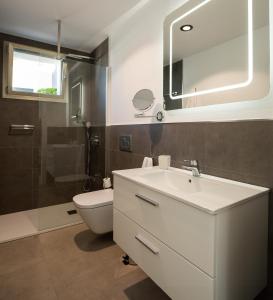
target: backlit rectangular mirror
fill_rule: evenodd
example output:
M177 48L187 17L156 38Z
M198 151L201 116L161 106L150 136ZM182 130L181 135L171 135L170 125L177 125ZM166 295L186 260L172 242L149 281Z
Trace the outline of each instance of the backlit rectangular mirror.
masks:
M269 27L269 0L190 0L166 17L164 25L164 92L165 106L167 110L241 101L262 99L268 94L270 86L270 60Z

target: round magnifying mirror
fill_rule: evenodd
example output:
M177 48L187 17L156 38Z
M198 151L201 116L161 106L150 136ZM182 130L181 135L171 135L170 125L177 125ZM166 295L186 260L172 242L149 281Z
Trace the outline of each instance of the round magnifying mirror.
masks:
M140 111L146 111L153 106L154 101L155 99L152 91L148 89L143 89L139 91L138 91L134 97L132 101L135 108Z

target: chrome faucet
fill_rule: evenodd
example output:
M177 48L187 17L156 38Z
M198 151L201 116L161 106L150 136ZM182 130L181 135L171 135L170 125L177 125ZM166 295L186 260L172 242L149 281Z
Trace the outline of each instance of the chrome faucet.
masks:
M184 163L188 164L186 165L182 165L182 169L183 169L187 170L192 171L192 175L195 177L200 177L201 175L201 173L198 160L184 160Z

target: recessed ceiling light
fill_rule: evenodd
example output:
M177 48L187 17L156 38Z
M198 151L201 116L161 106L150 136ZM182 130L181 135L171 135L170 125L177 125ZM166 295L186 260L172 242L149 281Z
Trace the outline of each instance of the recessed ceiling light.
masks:
M181 31L186 32L191 31L193 28L193 26L188 24L186 25L184 25L180 27Z

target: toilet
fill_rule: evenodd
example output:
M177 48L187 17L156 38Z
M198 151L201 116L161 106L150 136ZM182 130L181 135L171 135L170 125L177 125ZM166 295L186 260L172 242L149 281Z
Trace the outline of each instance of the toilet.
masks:
M77 195L73 197L73 201L79 213L84 221L87 225L94 233L99 234L104 234L113 231L113 189L107 189L81 194Z

